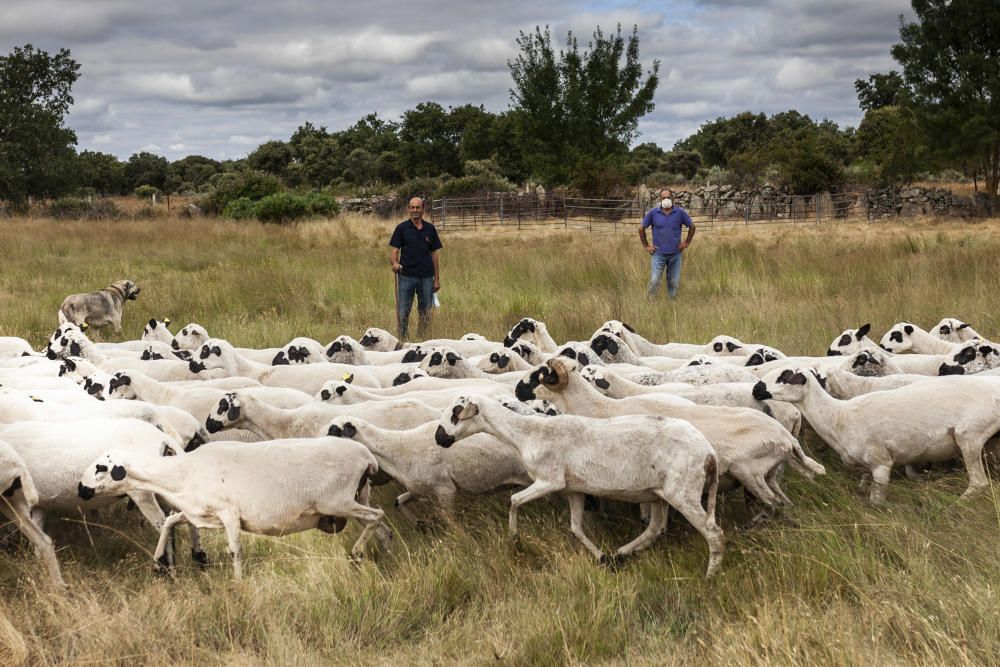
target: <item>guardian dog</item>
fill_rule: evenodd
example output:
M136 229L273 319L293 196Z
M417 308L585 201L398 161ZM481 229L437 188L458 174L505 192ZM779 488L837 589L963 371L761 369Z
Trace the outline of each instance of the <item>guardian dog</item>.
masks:
M120 280L99 291L71 295L66 297L61 306L58 315L60 325L69 321L83 328L91 327L98 328L112 324L116 333L122 333L121 320L124 303L137 298L141 290L132 280Z

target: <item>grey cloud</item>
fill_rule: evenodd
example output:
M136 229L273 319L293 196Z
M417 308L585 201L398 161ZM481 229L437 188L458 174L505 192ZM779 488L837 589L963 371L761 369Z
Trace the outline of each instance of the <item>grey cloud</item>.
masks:
M426 0L410 3L374 0L364 4L298 1L276 3L259 0L178 1L118 0L84 3L73 0L9 0L0 7L0 53L29 41L50 51L66 46L83 66L68 124L78 131L80 146L127 156L144 146L157 146L172 160L194 152L220 158L240 157L268 138L286 138L305 120L334 129L344 128L372 110L391 120L421 101L434 100L447 106L472 103L500 112L509 104L507 60L515 56L518 31L551 25L554 45L561 47L570 28L584 47L598 23L608 33L620 22L624 32L638 24L643 62L663 61L655 111L640 122L641 140L669 146L708 120L746 110L773 113L791 108L846 124L859 121L853 79L893 67L888 48L897 38L899 13L909 14L907 0L771 0L751 3L733 0L691 0L666 3L638 0L625 4L572 1L498 3L493 0Z

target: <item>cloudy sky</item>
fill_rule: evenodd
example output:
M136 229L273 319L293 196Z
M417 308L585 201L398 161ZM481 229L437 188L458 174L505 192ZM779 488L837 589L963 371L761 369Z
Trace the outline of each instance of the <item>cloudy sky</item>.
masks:
M123 158L144 149L175 159L194 153L221 159L241 157L267 139L286 139L304 121L341 130L372 110L391 120L421 101L434 100L447 106L474 102L496 112L508 106L510 79L506 63L515 54L518 31L549 24L559 45L568 29L585 39L597 25L611 31L617 23L639 26L641 59L648 65L655 58L662 62L655 111L642 119L640 141L654 141L668 148L707 120L748 110L771 113L793 108L816 117L856 126L859 116L853 82L871 72L892 69L889 47L898 37L898 15L912 16L907 0L670 0L629 2L556 0L525 2L469 0L365 1L273 0L4 0L0 6L0 53L27 42L51 52L65 46L83 67L68 125L78 132L79 148L113 153Z

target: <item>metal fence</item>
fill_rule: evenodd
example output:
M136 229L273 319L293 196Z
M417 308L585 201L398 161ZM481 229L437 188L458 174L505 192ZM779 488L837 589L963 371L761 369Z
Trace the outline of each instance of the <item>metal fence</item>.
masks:
M499 229L563 229L613 233L634 230L636 224L653 204L637 200L580 198L549 194L544 195L501 193L481 197L436 199L432 201L431 214L436 226L443 230L454 230L488 228ZM746 197L741 199L720 197L707 199L695 197L684 207L702 230L721 229L738 225L823 223L837 221L870 221L880 217L866 192L855 192L807 196L779 195Z

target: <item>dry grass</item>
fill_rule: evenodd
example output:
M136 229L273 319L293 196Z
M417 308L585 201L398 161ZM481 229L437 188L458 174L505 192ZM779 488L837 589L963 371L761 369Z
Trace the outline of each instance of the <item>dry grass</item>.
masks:
M465 502L455 523L419 533L390 508L397 549L354 568L343 549L358 532L355 526L338 538L312 532L281 539L246 537L246 582L233 583L221 535L205 539L214 566L202 573L183 562L176 583L153 578L149 554L155 537L134 513L112 510L90 525L78 517L52 517L48 524L72 591L65 599L45 592L41 567L25 553L0 555L0 661L4 664L401 664L482 663L789 664L997 664L1000 660L998 496L992 494L966 505L955 505L965 474L944 472L924 482L893 480L887 509L872 509L855 493L856 478L811 435L804 443L831 471L813 484L790 475L785 487L797 504L772 525L745 532L735 530L749 516L738 497L720 505L729 551L719 578L705 582L705 544L682 525L620 571L602 570L577 550L561 499L527 506L520 545L506 539L504 495ZM843 328L870 321L877 332L904 318L928 326L947 314L962 317L986 335L1000 336L995 289L1000 280L1000 228L993 222L974 224L925 221L907 225L776 226L702 233L686 256L681 300L647 305L643 292L649 264L632 235L462 233L445 235L443 305L433 335L454 336L473 330L497 339L523 314L544 319L558 339L580 339L609 317L623 319L653 339L703 341L720 332L775 345L790 353L820 353ZM41 345L53 326L61 297L129 275L143 286L143 295L126 309L125 328L135 336L147 318L169 316L178 325L193 320L241 345L271 345L305 334L324 341L393 322L386 242L391 223L356 217L286 229L206 220L105 223L9 221L0 226L5 262L0 275L0 335L22 335ZM591 519L589 530L600 545L622 544L641 528L627 507ZM382 488L376 500L388 508L396 488Z

